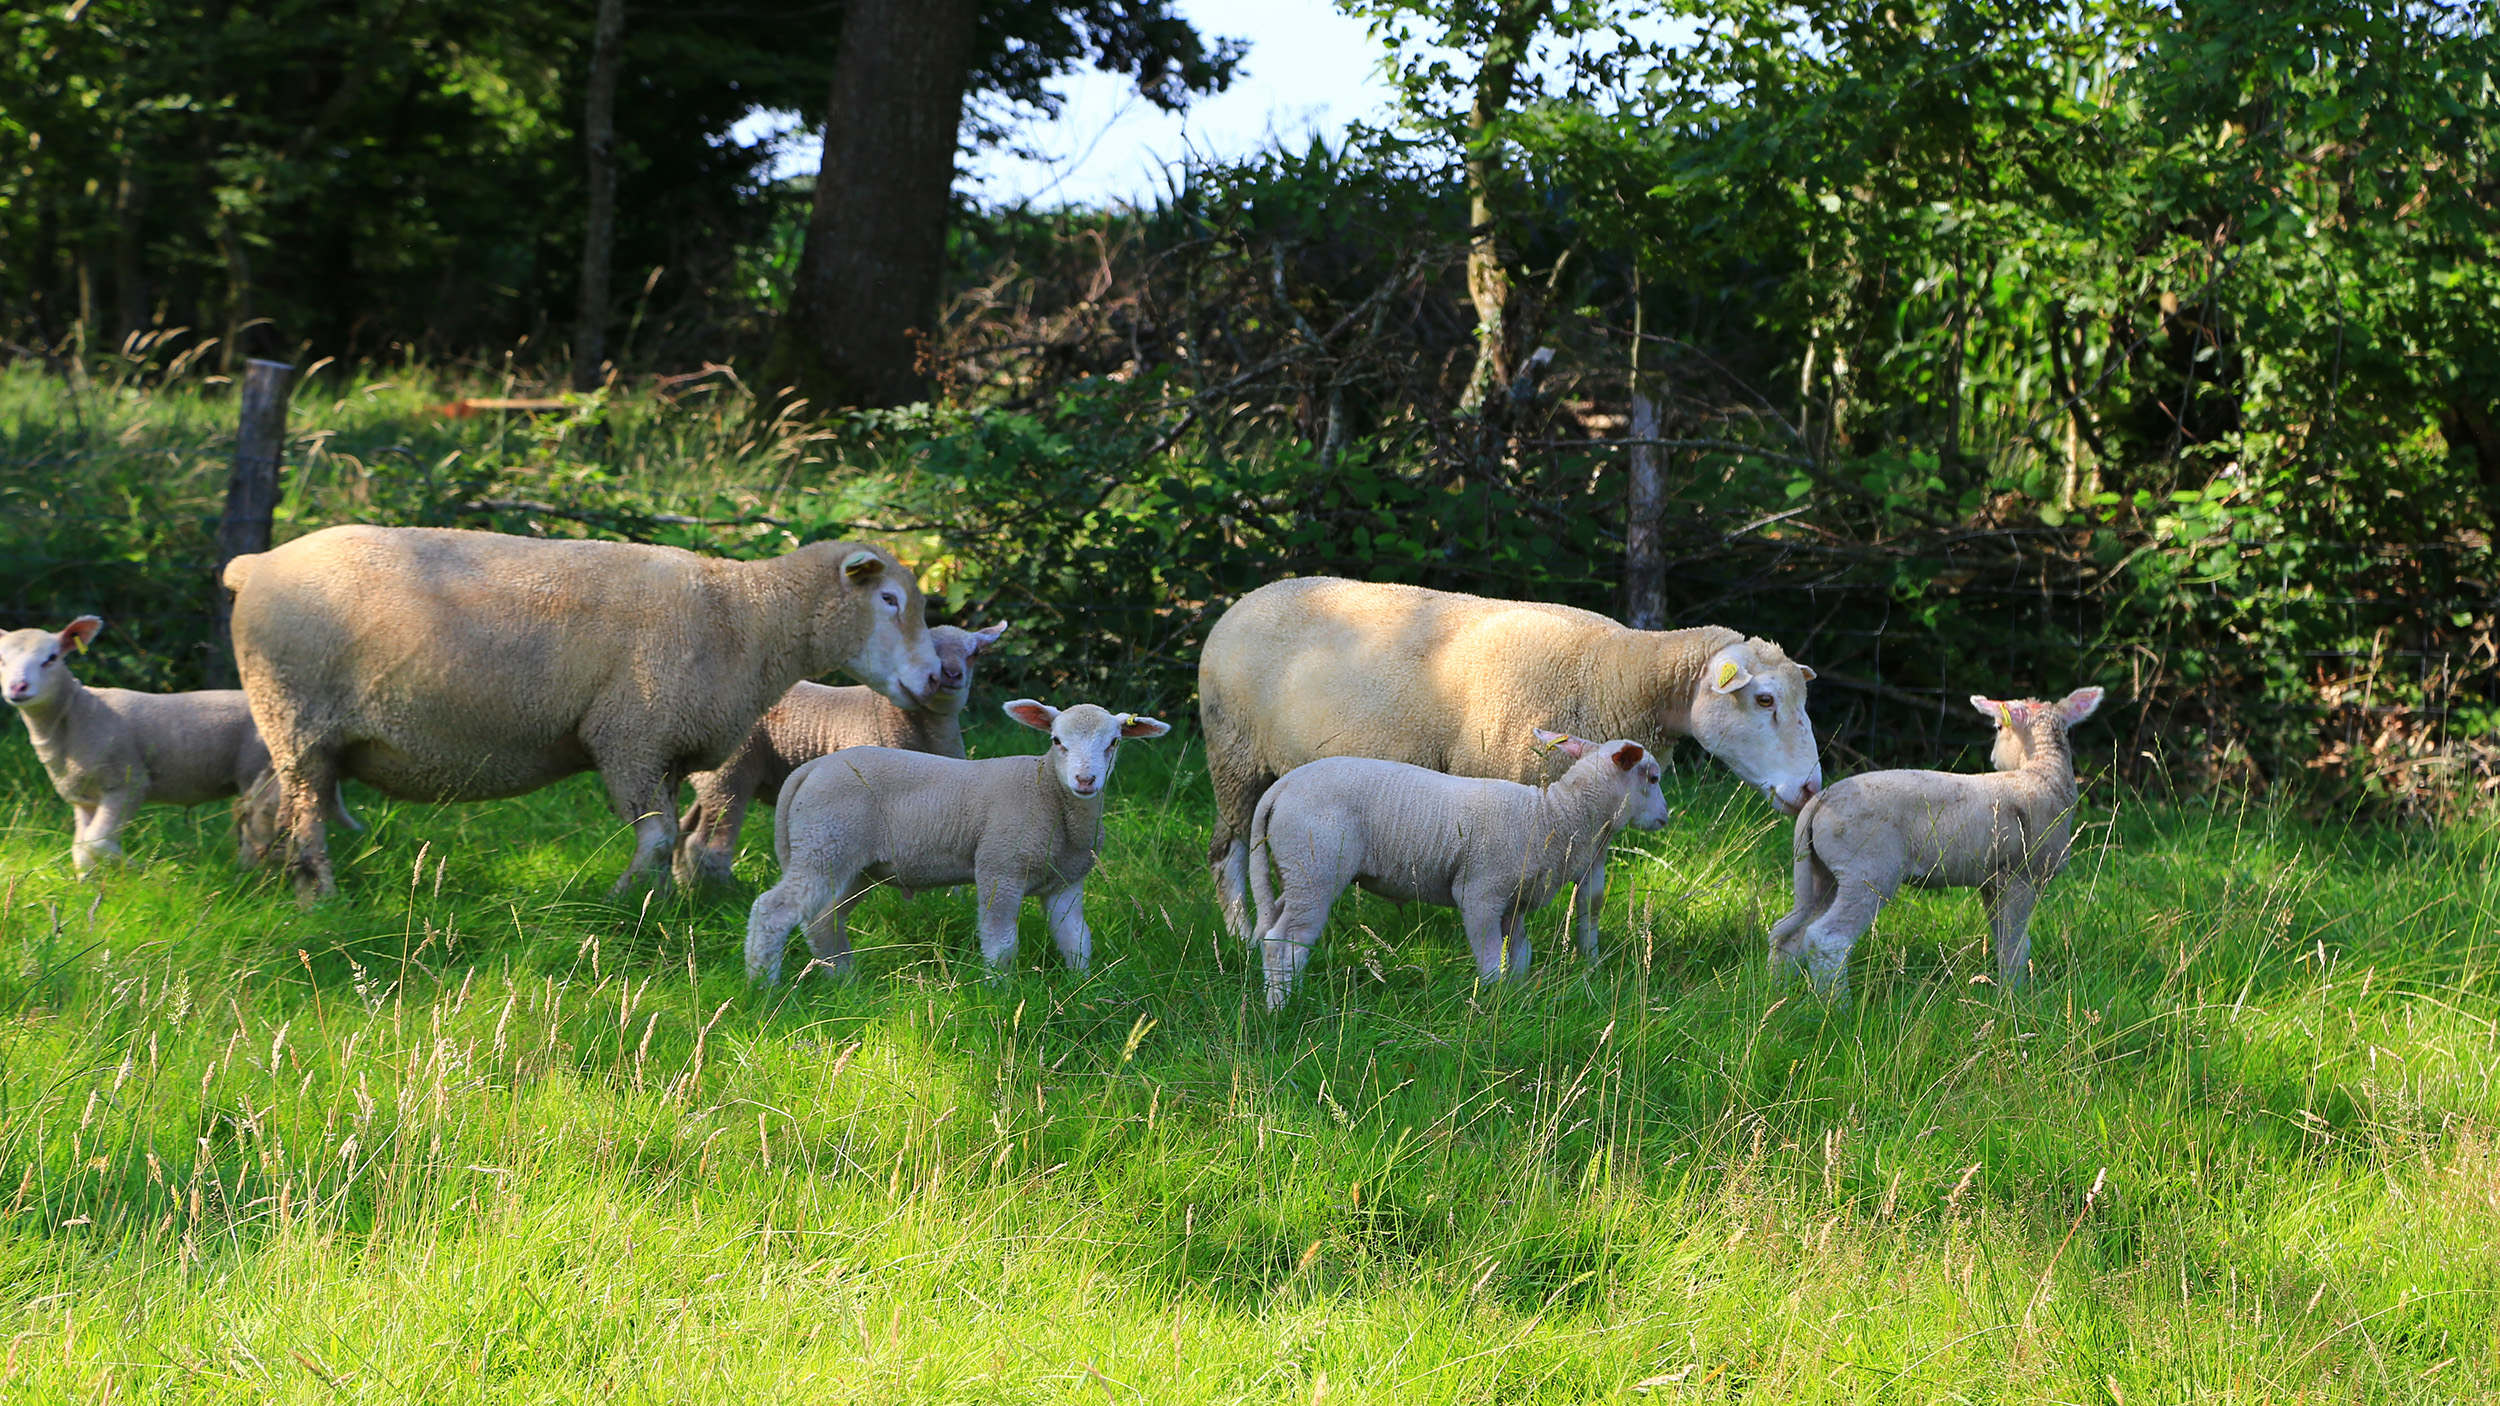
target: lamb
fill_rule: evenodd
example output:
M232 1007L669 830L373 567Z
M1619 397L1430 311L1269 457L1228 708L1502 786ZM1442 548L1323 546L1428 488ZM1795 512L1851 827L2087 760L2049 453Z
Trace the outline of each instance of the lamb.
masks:
M679 884L729 883L748 804L760 796L768 806L798 765L835 750L855 746L883 746L957 758L966 756L959 718L971 688L971 658L996 642L1008 627L1004 623L974 632L951 626L930 627L929 634L939 665L936 684L917 709L902 711L868 688L798 683L764 714L735 752L718 769L690 777L695 799L678 820L680 836L674 867Z
M1602 868L1610 837L1625 825L1654 830L1669 818L1659 786L1662 765L1641 743L1621 739L1597 745L1539 728L1531 735L1541 746L1575 760L1560 779L1543 788L1500 779L1453 777L1402 762L1356 757L1328 757L1296 767L1264 792L1251 820L1249 847L1256 860L1250 872L1270 1009L1284 1005L1338 897L1350 882L1390 899L1458 908L1483 982L1525 974L1532 956L1524 920L1566 884ZM1271 882L1271 861L1282 883Z
M1801 811L1794 831L1794 907L1770 931L1774 971L1787 972L1802 963L1814 988L1829 997L1845 993L1848 953L1902 884L1926 888L1979 887L1989 913L2000 981L2011 986L2028 976L2028 920L2041 891L2067 862L2077 790L2068 731L2093 713L2104 697L2100 687L2085 687L2054 704L2031 700L1999 701L1972 695L1973 708L1998 722L1991 775L1969 775L1921 770L1891 770L1861 774L1835 784Z
M236 796L237 862L248 869L261 861L275 832L276 794L269 777L269 759L240 690L153 694L115 688L90 688L73 676L66 659L72 649L83 652L104 628L103 619L87 614L59 631L23 629L0 634L0 694L15 707L58 794L73 807L73 865L82 879L100 862L125 857L116 836L141 803L190 806ZM356 829L333 788L325 798L333 818Z
M938 672L913 575L881 549L822 541L764 561L717 560L672 547L602 541L533 539L474 531L353 525L328 528L229 564L234 646L244 689L279 778L298 894L307 902L336 891L317 800L347 774L393 796L434 801L491 799L522 794L584 769L601 772L614 812L635 829L636 851L617 892L642 879L667 883L679 780L725 761L768 707L802 677L843 668L902 707L918 707Z
M1070 970L1083 971L1091 960L1091 934L1083 913L1084 883L1102 846L1103 793L1123 738L1158 738L1171 730L1163 721L1081 704L1062 710L1026 698L1002 705L1008 717L1052 736L1046 754L964 761L889 748L853 747L819 757L795 770L781 792L775 846L783 876L751 909L745 956L751 980L777 982L786 936L804 920L815 961L841 973L850 968L847 913L876 880L908 890L974 883L983 960L996 973L1013 963L1021 899L1038 895L1061 956Z
M1274 779L1318 757L1357 756L1404 762L1455 775L1529 783L1552 778L1552 758L1529 744L1532 728L1634 740L1655 753L1690 735L1791 815L1820 789L1822 778L1805 695L1814 670L1791 662L1778 645L1717 626L1658 632L1636 631L1586 610L1312 576L1271 583L1245 595L1210 630L1199 667L1201 717L1219 815L1209 853L1228 925L1247 940L1255 931L1244 892L1252 861L1246 840L1256 803ZM1594 959L1605 876L1601 851L1580 883L1573 907L1580 948Z

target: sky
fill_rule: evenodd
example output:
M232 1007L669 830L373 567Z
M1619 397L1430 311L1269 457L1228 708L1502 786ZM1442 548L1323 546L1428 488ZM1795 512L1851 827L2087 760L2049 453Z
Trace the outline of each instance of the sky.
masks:
M1250 46L1233 85L1224 93L1199 99L1184 115L1166 114L1137 96L1130 80L1085 69L1052 84L1065 100L1060 118L1027 126L1016 143L1046 158L1028 161L997 149L965 154L962 185L985 204L1106 205L1123 201L1146 204L1163 185L1163 170L1191 154L1234 158L1257 150L1279 137L1298 147L1315 131L1334 136L1356 119L1386 123L1392 95L1376 71L1384 48L1369 37L1362 22L1340 15L1327 0L1181 0L1177 7L1207 38L1244 38ZM800 135L784 140L776 170L814 172L819 160L818 142ZM741 124L736 137L749 143L800 125L797 114L758 112Z

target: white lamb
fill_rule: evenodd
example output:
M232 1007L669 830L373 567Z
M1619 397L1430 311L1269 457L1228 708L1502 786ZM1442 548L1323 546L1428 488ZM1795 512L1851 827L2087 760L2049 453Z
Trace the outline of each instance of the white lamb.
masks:
M1814 988L1829 996L1846 991L1846 963L1854 943L1903 884L1927 888L1979 887L1989 913L2000 981L2012 986L2028 975L2028 921L2041 891L2067 862L2077 793L2068 729L2096 711L2104 690L2087 686L2056 703L1971 697L1974 709L1998 722L1991 774L1973 775L1920 770L1890 770L1861 774L1835 784L1811 800L1800 814L1794 832L1794 907L1770 932L1774 971L1785 972L1802 963Z
M719 768L689 777L695 799L679 819L680 838L674 862L676 881L689 886L730 881L746 810L759 797L768 807L797 766L833 751L856 746L892 747L957 758L966 756L959 719L972 687L972 658L998 640L1008 627L1004 623L977 631L934 625L927 632L940 666L919 706L901 709L870 688L799 682L763 715L737 749Z
M1350 882L1390 899L1458 908L1483 981L1525 974L1532 955L1523 920L1567 885L1602 865L1611 836L1626 825L1654 830L1669 817L1659 786L1661 763L1641 744L1627 739L1597 744L1539 729L1536 740L1576 760L1558 780L1542 788L1505 780L1449 776L1404 762L1333 756L1294 767L1265 791L1252 814L1250 882L1271 1010L1286 1003L1335 902Z
M100 861L123 858L117 834L143 802L189 806L229 797L239 798L236 808L238 862L247 869L259 863L277 836L278 797L268 756L240 690L153 694L116 688L88 688L72 674L66 659L72 649L83 652L104 627L104 620L89 614L60 630L22 629L0 635L0 694L18 711L56 792L74 808L73 864L82 878ZM359 829L332 791L327 808L334 821Z
M815 959L838 972L849 967L848 910L877 880L907 891L973 883L976 889L983 959L996 972L1015 958L1018 910L1025 895L1039 896L1062 959L1079 972L1090 962L1091 935L1083 914L1084 883L1102 844L1102 796L1123 738L1156 738L1170 731L1167 723L1082 703L1063 711L1029 699L1003 704L1007 716L1052 736L1044 755L962 760L888 748L852 747L817 758L793 771L779 798L775 844L783 875L752 907L745 954L750 979L777 982L786 938L803 921Z

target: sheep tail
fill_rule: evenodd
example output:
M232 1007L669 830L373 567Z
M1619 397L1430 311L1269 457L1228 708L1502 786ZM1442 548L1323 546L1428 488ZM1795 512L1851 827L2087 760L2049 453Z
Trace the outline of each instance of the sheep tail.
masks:
M1827 792L1821 792L1810 798L1801 809L1795 821L1792 842L1792 859L1801 861L1814 856L1813 823Z
M1243 842L1248 846L1247 855L1248 881L1253 903L1252 939L1263 939L1279 916L1269 846L1269 829L1276 797L1281 787L1271 786L1261 797L1254 811L1248 835Z

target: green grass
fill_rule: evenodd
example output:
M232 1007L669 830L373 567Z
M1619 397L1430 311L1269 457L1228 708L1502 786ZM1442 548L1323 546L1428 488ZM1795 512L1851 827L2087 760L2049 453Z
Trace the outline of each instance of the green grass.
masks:
M1016 975L981 981L967 894L871 899L854 925L859 977L755 993L739 977L744 914L767 829L750 830L740 895L618 908L600 898L627 850L586 779L514 803L434 808L356 796L374 831L340 845L342 900L303 914L270 879L231 872L221 811L147 811L125 836L135 865L87 887L66 876L66 814L16 741L0 757L0 1400L1314 1402L2482 1400L2500 1390L2499 844L2490 825L2411 833L2315 827L2262 808L2105 807L2035 924L2042 980L2012 996L1983 983L1984 925L1970 894L1905 897L1859 949L1856 1000L1830 1009L1768 982L1760 935L1785 902L1786 828L1719 770L1676 776L1677 822L1618 858L1604 966L1581 965L1548 910L1529 983L1479 989L1451 914L1349 902L1292 1009L1264 1015L1245 954L1220 933L1201 858L1209 809L1197 750L1180 735L1131 754L1113 785L1112 844L1091 886L1097 970L1066 974L1031 911ZM980 728L975 751L1024 750L1026 733Z

